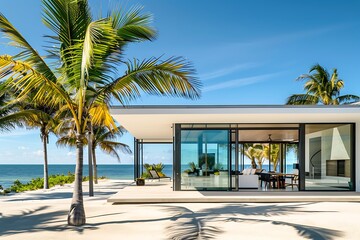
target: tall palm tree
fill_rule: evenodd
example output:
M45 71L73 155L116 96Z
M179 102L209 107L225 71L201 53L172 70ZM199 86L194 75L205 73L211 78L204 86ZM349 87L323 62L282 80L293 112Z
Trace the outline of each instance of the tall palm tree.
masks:
M129 146L123 143L116 141L116 139L121 137L127 132L122 126L118 126L114 129L110 130L104 126L93 126L92 142L91 145L94 176L94 181L96 185L98 183L97 178L97 164L96 149L99 147L102 151L115 157L120 162L120 157L117 151L119 151L130 154L131 150ZM74 131L68 131L68 134L62 136L57 140L56 144L59 146L65 146L76 147L76 137ZM88 140L84 138L84 144L88 144Z
M336 105L350 103L357 101L360 99L358 96L349 94L345 95L340 95L340 91L344 86L344 81L338 78L337 68L336 70L335 68L331 74L324 68L318 64L317 64L310 68L309 74L304 74L297 78L297 80L307 80L304 86L305 94L294 94L290 96L287 100L287 105L314 105L318 104L329 105Z
M74 122L76 135L76 147L77 151L74 190L68 220L68 225L83 225L86 221L83 200L82 184L83 164L83 140L90 124L97 125L104 125L111 129L115 124L110 114L109 109L110 100L114 99L124 105L137 98L143 93L166 96L177 96L193 99L200 96L200 83L194 76L194 71L190 64L181 58L171 58L164 60L157 58L127 61L122 58L125 45L130 43L155 39L156 32L150 25L151 15L141 14L141 8L135 8L128 11L115 10L107 16L97 20L93 20L87 0L42 0L43 10L43 22L54 34L49 37L53 46L49 51L50 57L56 61L50 66L31 46L4 16L0 14L0 30L20 48L21 52L14 56L0 55L0 78L7 78L7 85L17 90L20 98L32 92L36 92L34 100L56 107L62 112L68 113ZM125 73L119 76L116 69L125 63L126 69Z

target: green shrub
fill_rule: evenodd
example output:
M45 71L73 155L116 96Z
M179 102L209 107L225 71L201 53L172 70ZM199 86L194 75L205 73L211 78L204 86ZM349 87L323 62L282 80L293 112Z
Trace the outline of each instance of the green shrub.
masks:
M160 162L161 163L156 164L152 164L152 165L146 163L145 162L143 166L146 171L147 172L142 172L144 173L140 176L143 178L151 178L150 170L154 170L158 173L160 177L164 177L166 176L163 172L163 170L165 166L164 164Z
M43 187L44 179L42 178L35 178L30 181L29 182L24 184L22 183L18 180L14 181L13 185L9 188L4 191L5 193L14 192L20 192L32 190L42 189ZM62 174L50 175L49 178L49 188L53 187L57 185L63 186L65 184L73 183L75 180L75 175L69 171L67 175ZM89 177L84 175L83 180L84 181L88 181ZM104 179L107 177L102 176L97 179Z

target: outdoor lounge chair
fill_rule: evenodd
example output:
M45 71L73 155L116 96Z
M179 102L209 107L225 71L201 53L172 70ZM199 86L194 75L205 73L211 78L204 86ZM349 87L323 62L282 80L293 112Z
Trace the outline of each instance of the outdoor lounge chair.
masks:
M156 170L149 170L149 171L151 178L149 179L156 179L160 181L162 179L169 179L171 182L171 177L164 176L160 177L160 176L157 172Z

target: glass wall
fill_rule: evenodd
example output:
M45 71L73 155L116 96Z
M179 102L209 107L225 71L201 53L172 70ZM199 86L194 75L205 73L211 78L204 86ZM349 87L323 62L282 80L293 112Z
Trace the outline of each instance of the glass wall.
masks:
M306 124L305 131L306 134L305 139L305 190L353 190L352 173L354 160L352 155L353 136L351 124Z
M283 145L284 149L284 153L283 153L285 157L284 156L283 168L283 172L287 174L297 174L297 176L299 172L298 171L299 164L298 159L298 144L296 143L289 143Z
M181 129L181 190L224 190L229 188L229 130L187 130Z

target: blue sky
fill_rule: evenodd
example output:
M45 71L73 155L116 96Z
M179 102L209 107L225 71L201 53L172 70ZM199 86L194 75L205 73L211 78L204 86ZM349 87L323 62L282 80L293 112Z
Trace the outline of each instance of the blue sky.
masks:
M131 104L279 104L283 104L290 94L302 92L302 83L294 80L300 75L307 72L312 65L318 63L330 70L337 67L339 75L345 82L345 87L342 93L360 94L360 68L360 1L339 1L335 0L323 1L252 0L244 1L213 1L167 0L127 1L89 0L95 16L100 15L101 10L105 13L109 5L113 7L117 5L128 8L134 5L144 5L144 11L154 14L154 25L159 32L157 40L147 43L140 43L128 46L125 57L140 59L164 55L164 58L174 56L183 56L194 64L199 78L203 83L203 91L201 99L194 101L182 99L145 96ZM23 34L35 48L42 53L42 46L47 45L42 36L50 33L41 22L41 8L39 0L1 0L0 10ZM0 163L42 163L40 138L37 130L20 129L11 133L0 133ZM57 149L52 136L49 146L49 155L50 163L74 163L74 151L67 149ZM161 159L166 163L171 155L167 149L159 148L149 152L153 159ZM5 45L7 39L1 38L0 53L14 54L13 50ZM116 159L100 154L99 159L101 163L117 163ZM132 146L132 137L128 134L122 140ZM131 156L123 156L122 163L132 162Z

